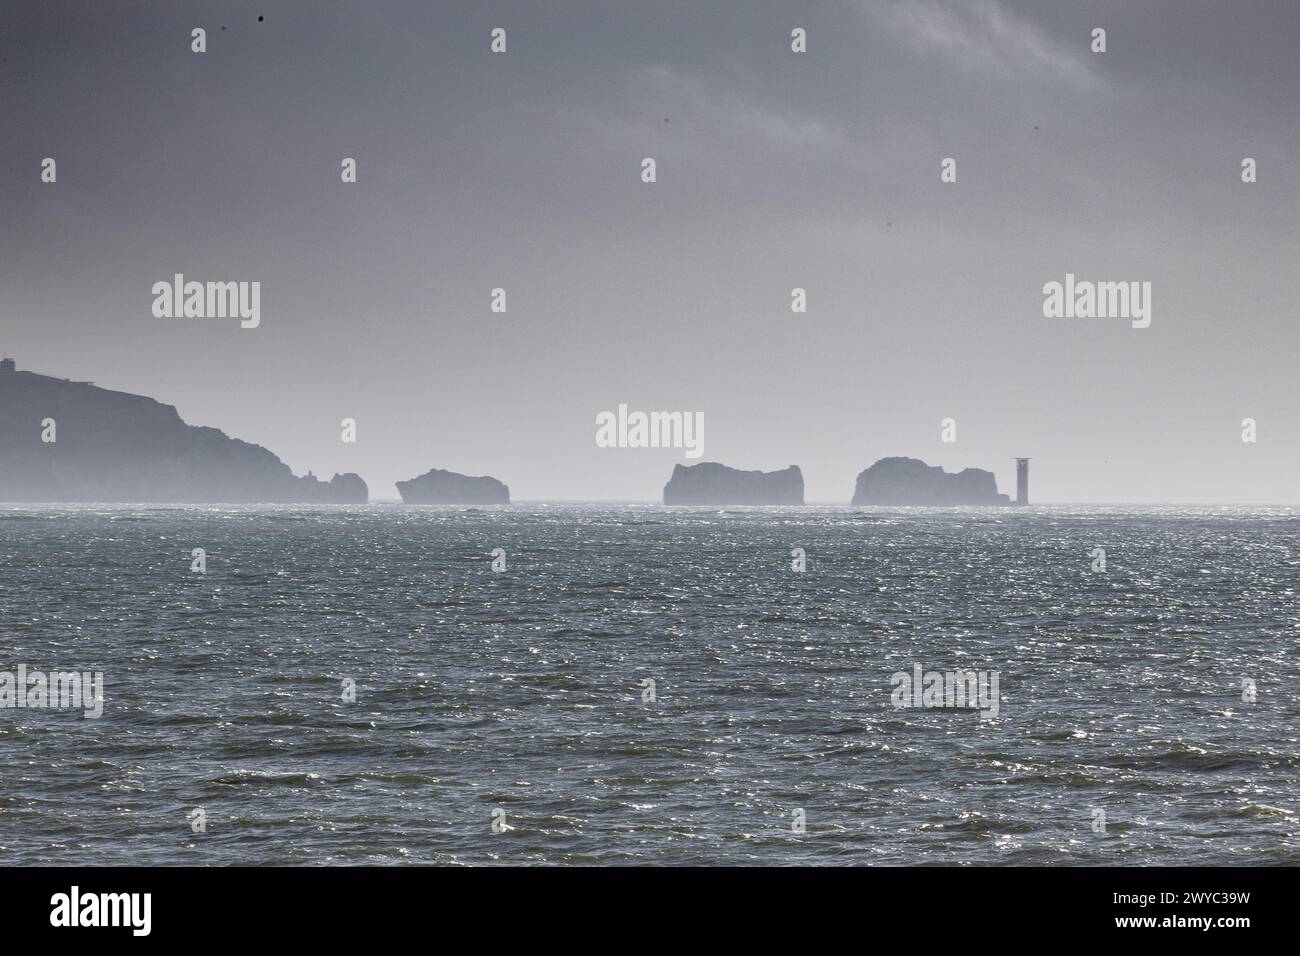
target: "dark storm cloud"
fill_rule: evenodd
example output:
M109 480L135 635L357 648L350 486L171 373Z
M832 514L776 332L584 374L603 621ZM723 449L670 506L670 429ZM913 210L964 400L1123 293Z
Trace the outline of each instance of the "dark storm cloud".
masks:
M1007 487L1012 454L1034 454L1038 498L1293 500L1300 439L1290 354L1294 352L1299 134L1293 108L1300 15L1289 3L864 2L23 4L0 11L0 114L3 118L0 349L30 367L157 396L192 420L268 445L300 471L360 470L377 496L434 465L503 477L520 497L654 498L679 454L595 449L594 414L617 406L703 410L709 422L706 457L746 467L804 466L810 499L847 499L855 472L888 453L996 469ZM254 330L152 319L149 286L175 273L263 282L263 326ZM1068 272L1154 283L1154 322L1149 330L1043 319L1041 287ZM661 181L646 187L636 178L641 157L656 157ZM1261 421L1257 447L1236 440L1243 416ZM359 420L359 445L339 445L342 416ZM490 315L488 291L506 286L511 311ZM1259 184L1239 183L1241 157L1260 160ZM959 444L940 445L938 420L958 419ZM791 287L808 288L809 314L789 313ZM38 182L41 157L58 158L59 183ZM341 157L358 158L359 183L339 183ZM789 53L791 27L808 29L809 53ZM507 28L509 53L489 54L488 32ZM943 156L958 159L958 184L938 183ZM208 29L208 53L189 52L191 27ZM1108 53L1088 51L1094 26L1107 29Z

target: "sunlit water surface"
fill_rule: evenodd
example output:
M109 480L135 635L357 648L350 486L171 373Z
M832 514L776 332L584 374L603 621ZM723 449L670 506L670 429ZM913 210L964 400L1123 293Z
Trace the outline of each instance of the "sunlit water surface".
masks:
M0 859L11 864L679 863L702 864L1300 864L1297 636L1300 632L1300 517L1292 509L669 509L647 506L527 506L481 510L373 506L352 508L0 508L0 669L103 671L107 692L101 719L66 710L0 709ZM993 720L966 709L894 709L891 676L920 663L926 670L986 669L1000 672L1001 710ZM191 549L207 550L207 574L191 572ZM807 571L793 572L791 549L806 549ZM492 549L505 549L506 571L492 572ZM1096 547L1106 549L1106 572L1091 570ZM206 814L206 832L192 832L194 810ZM643 681L654 680L655 702L643 702ZM344 680L356 681L356 702L344 700Z

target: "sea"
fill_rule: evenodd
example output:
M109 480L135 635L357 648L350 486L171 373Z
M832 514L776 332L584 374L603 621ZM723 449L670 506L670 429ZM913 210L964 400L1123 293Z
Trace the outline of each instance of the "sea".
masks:
M350 507L0 506L0 859L7 865L922 865L1300 865L1300 512L1293 508L1066 506L987 509L861 508L667 508L649 505L528 504L486 509L374 505ZM18 672L102 674L100 708L19 705ZM944 674L997 676L995 709L943 693ZM939 674L935 695L899 693L913 676Z

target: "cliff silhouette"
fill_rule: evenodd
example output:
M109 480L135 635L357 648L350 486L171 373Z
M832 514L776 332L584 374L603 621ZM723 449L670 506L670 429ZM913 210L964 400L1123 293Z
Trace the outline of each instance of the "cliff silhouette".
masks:
M920 460L906 457L887 457L879 460L858 475L852 505L917 505L942 506L965 505L1006 505L1010 503L1007 495L998 493L994 473L980 469L967 468L957 473L947 473L939 466L930 466Z
M400 481L395 484L405 504L510 504L509 488L497 479L487 476L473 477L435 468L422 475L407 481Z
M327 483L312 476L298 477L278 457L264 447L229 437L216 428L188 426L173 407L146 397L14 369L9 361L0 370L0 501L178 503L366 503L368 487L356 473L336 475ZM43 441L45 419L54 419L54 442Z
M798 465L772 472L738 470L718 463L706 462L693 466L676 465L669 481L664 487L663 500L664 505L802 505L804 501L804 481Z

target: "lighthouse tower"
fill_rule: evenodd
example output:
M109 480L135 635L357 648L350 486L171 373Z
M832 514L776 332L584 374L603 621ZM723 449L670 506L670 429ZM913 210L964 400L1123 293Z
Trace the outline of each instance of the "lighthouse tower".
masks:
M1028 504L1029 466L1030 458L1016 458L1017 470L1016 468L1017 487L1015 504L1023 506Z

